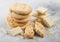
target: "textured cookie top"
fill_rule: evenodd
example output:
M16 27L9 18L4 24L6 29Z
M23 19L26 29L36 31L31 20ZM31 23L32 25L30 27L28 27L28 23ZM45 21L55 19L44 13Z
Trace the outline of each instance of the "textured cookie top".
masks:
M21 14L29 14L32 10L32 8L26 4L22 3L14 3L10 9L14 12Z

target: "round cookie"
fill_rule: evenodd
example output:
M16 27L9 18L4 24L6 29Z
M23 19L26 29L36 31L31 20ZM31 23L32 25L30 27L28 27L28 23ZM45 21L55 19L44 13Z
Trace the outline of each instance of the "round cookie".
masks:
M32 8L26 4L22 3L15 3L15 5L14 3L10 9L13 10L11 11L19 14L30 14L28 13L32 12Z
M15 22L28 22L30 19L30 15L28 18L22 19L17 19L13 18Z
M30 15L20 15L13 12L11 14L11 11L9 15L16 19L23 19L28 17Z
M8 16L6 20L7 20L7 24L11 27L23 26L26 25L24 24L20 23L22 24L14 22L14 20L10 17Z
M6 20L8 25L11 27L17 27L19 25L17 24L16 24L12 18L8 16Z

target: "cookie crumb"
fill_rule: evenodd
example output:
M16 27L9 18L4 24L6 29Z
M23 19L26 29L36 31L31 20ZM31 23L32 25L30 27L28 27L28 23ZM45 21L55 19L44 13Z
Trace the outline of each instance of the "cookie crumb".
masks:
M6 29L2 28L2 32L5 34L7 34L8 33Z

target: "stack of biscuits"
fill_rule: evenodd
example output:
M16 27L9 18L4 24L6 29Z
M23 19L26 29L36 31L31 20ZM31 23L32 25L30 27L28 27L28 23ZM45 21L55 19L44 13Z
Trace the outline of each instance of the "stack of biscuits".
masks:
M9 26L14 27L20 26L21 27L25 25L29 22L30 18L30 13L32 12L32 8L29 6L23 3L16 3L14 4L13 4L11 8L9 10L9 15L7 17L7 22Z

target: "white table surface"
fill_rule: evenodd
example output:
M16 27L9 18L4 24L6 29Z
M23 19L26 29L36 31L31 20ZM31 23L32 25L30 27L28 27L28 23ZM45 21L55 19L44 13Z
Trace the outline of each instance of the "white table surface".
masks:
M37 42L38 39L38 42L60 42L60 1L58 0L0 0L0 42ZM36 36L35 35L34 39L23 39L23 37L19 35L17 36L12 36L9 34L7 35L2 32L1 33L1 28L4 28L9 31L9 27L7 25L5 21L5 19L8 14L8 10L9 8L12 4L13 3L16 2L22 2L27 4L31 6L34 12L38 7L42 7L41 6L45 7L49 10L50 14L50 17L53 18L55 17L59 19L59 21L55 22L57 23L48 30L51 30L55 32L55 33L51 35L47 35L43 38ZM47 34L47 33L46 32L46 34Z

